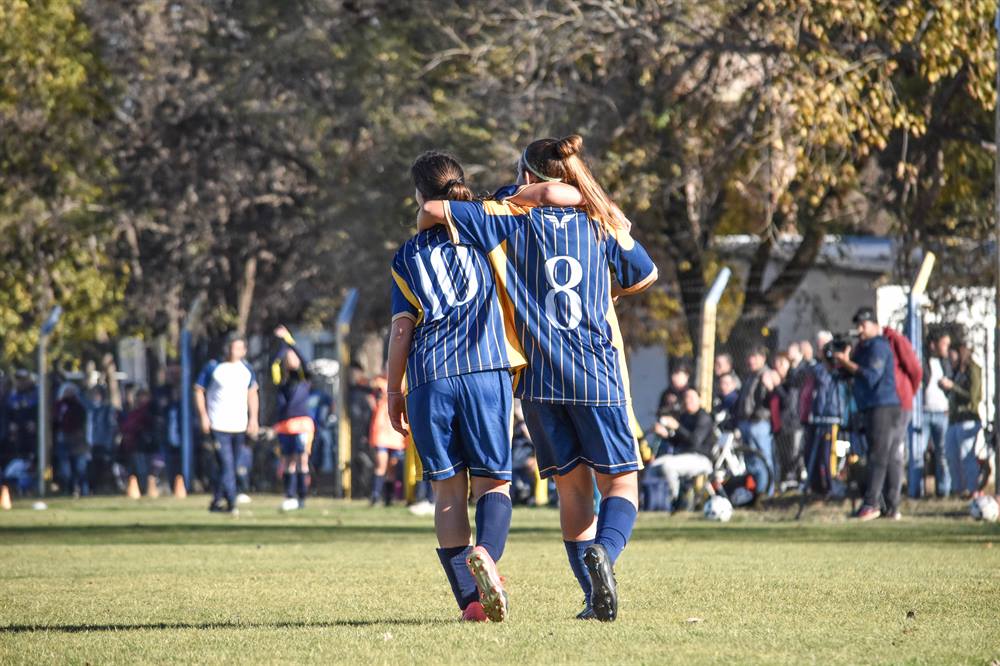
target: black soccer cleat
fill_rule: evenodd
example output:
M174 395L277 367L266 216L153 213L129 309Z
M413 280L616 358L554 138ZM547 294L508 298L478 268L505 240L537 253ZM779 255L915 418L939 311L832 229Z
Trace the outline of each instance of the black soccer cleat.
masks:
M591 579L592 589L590 603L595 618L604 622L612 622L617 618L618 603L616 583L610 558L604 546L596 543L586 549L583 558Z
M593 608L587 599L585 607L581 612L576 615L576 619L581 620L592 620L596 618Z

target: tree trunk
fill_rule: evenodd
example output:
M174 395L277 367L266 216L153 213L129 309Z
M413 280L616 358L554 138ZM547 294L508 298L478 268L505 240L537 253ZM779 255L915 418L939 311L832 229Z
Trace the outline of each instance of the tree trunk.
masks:
M743 311L726 344L726 348L735 354L745 354L752 346L764 343L768 336L766 327L796 291L817 259L825 239L826 224L815 222L810 225L795 252L776 277L764 288L763 277L770 259L773 242L770 238L761 241L750 268Z
M252 255L245 261L244 268L244 275L238 299L238 319L237 332L241 335L246 335L253 299L255 287L257 267L257 255Z

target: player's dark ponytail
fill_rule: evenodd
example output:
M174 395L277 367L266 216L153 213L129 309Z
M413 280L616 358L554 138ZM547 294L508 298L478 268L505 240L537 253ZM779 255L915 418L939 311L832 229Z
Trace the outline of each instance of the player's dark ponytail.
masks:
M410 170L415 186L425 200L451 200L470 201L474 199L474 195L465 183L465 174L459 162L451 155L443 152L433 151L428 151L417 157Z
M583 138L579 135L574 134L558 139L549 138L533 141L523 152L521 166L536 178L542 180L562 181L574 186L579 190L584 200L583 208L591 218L599 222L604 231L611 233L616 229L628 229L630 224L626 217L598 183L582 158Z

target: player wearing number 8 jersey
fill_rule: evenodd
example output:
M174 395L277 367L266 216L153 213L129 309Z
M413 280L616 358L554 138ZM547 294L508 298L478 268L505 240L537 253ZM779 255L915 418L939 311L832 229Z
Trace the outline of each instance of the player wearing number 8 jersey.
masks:
M520 397L543 477L555 475L560 498L560 514L567 554L589 604L580 616L614 620L617 612L617 595L611 567L628 541L636 515L638 496L637 473L641 466L637 439L630 422L630 397L621 336L613 304L614 295L637 293L656 281L657 269L642 246L630 236L628 222L595 181L580 157L582 139L575 135L561 140L545 139L531 143L521 156L518 184L549 183L552 191L541 196L553 202L562 193L569 208L533 207L520 187L503 188L491 202L425 202L419 221L422 228L442 223L453 243L471 245L488 254L512 301L512 320L529 362L514 393ZM603 497L599 520L594 517L591 468Z
M465 619L505 620L508 600L495 566L504 550L512 513L510 497L512 404L511 371L525 364L516 340L505 328L501 299L507 296L496 287L490 265L483 254L472 247L452 245L445 230L439 227L419 233L401 246L392 263L392 295L393 317L388 366L388 408L393 427L405 434L403 388L404 367L406 383L405 415L424 468L424 477L433 483L436 497L435 526L439 544L438 555ZM471 198L460 165L444 153L424 153L411 166L418 202L434 198ZM476 506L476 546L471 549L468 510L470 475L472 493Z

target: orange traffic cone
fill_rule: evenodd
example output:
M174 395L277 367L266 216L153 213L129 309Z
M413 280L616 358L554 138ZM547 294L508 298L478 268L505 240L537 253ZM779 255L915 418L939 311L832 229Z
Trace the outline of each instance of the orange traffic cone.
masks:
M0 509L5 510L11 510L12 504L10 495L9 490L7 485L2 485L0 488Z
M128 485L126 493L130 499L139 499L141 496L140 490L138 484L137 477L134 475L130 475L129 478Z
M159 489L157 476L153 475L147 475L147 496L151 498L158 498L160 494Z
M175 476L175 480L173 494L175 498L179 499L183 499L187 497L186 488L183 477L183 476L179 474Z

